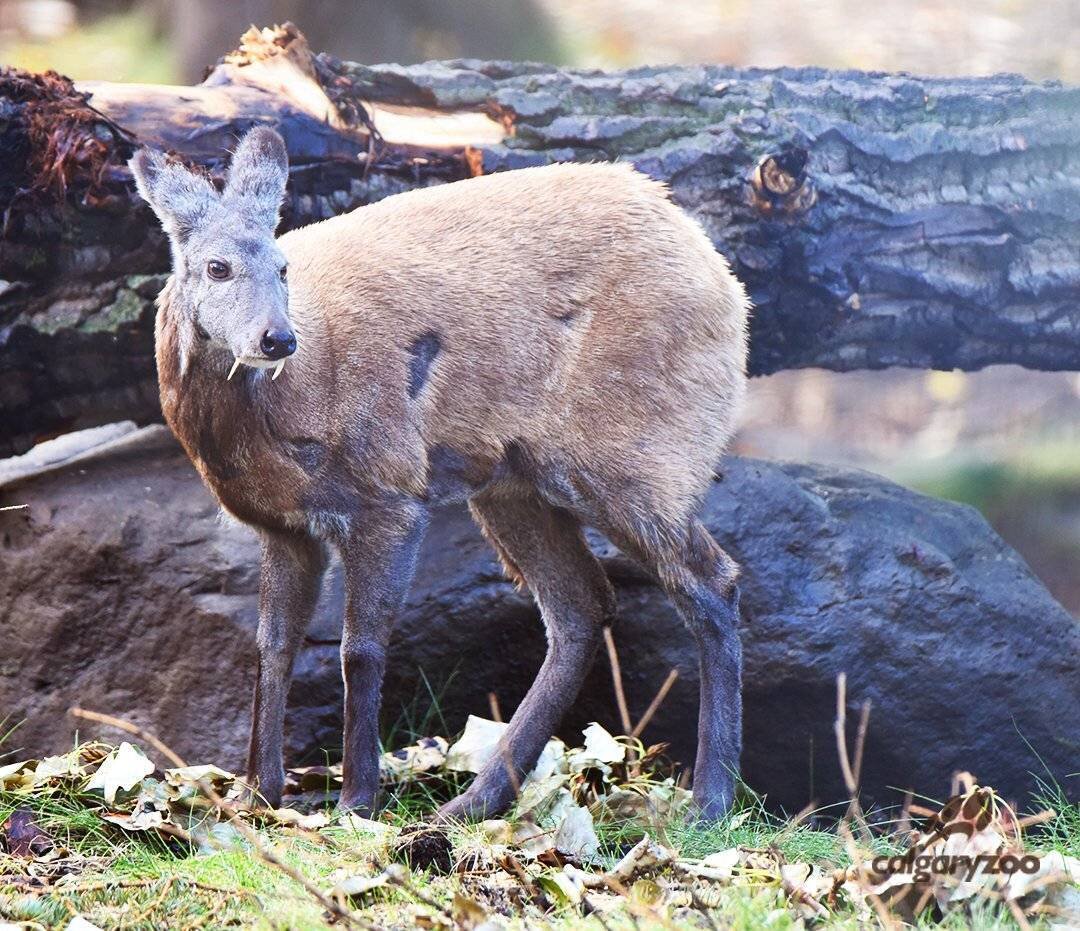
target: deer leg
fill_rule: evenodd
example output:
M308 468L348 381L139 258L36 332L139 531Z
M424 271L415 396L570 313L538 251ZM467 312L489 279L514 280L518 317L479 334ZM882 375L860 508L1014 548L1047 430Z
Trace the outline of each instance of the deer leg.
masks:
M341 651L345 696L343 759L343 786L339 804L341 808L372 812L379 785L379 714L387 647L394 620L407 594L414 574L419 547L426 527L426 511L418 503L404 499L365 511L342 547L346 586L346 604Z
M614 593L601 566L584 541L578 520L565 511L549 506L533 496L515 499L480 495L470 502L471 510L495 548L512 578L528 585L540 609L547 630L548 651L536 679L513 716L499 748L466 792L440 808L437 820L490 817L506 809L514 801L516 785L532 767L577 694L595 656L603 624L614 619Z
M741 691L742 651L738 633L739 613L738 567L700 522L694 518L680 543L647 544L618 533L609 533L614 543L654 572L696 640L699 658L699 698L698 742L692 791L696 805L705 818L720 819L729 809L733 800L741 750L742 728L742 702Z
M262 559L257 640L258 660L247 771L248 783L259 791L271 806L280 806L284 777L283 751L284 723L289 683L296 654L318 599L325 562L324 548L320 542L305 534L264 531L262 535Z

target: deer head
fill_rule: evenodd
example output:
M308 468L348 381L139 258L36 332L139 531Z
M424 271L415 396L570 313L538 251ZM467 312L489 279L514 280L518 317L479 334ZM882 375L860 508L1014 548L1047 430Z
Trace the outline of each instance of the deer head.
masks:
M150 204L168 235L172 250L175 300L189 327L189 345L200 339L228 349L234 359L233 372L238 364L264 368L279 365L296 350L296 338L289 318L286 260L273 238L288 176L287 151L279 134L266 126L249 130L235 151L223 191L219 193L208 178L166 158L161 152L143 147L129 162L140 194Z

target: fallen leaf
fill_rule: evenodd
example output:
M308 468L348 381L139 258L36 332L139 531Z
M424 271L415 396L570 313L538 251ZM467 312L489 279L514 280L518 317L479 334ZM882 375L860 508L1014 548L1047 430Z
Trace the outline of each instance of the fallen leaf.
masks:
M536 878L536 882L547 895L559 906L576 905L582 900L585 888L583 884L575 879L574 875L566 870L567 869L546 871Z
M493 721L473 715L469 715L461 737L448 750L445 761L445 768L451 771L478 773L497 750L499 741L507 729L507 724Z
M293 809L285 808L267 809L266 815L280 824L292 826L305 830L313 831L326 826L331 822L329 818L323 811L305 815Z
M1054 884L1050 855L1041 860L1035 875L1000 868L1003 859L1035 856L1024 852L1020 823L1012 809L989 788L977 786L970 775L965 776L966 791L950 798L938 813L930 818L923 829L912 833L910 850L889 860L889 870L881 874L866 865L851 872L852 889L843 884L851 898L875 896L904 921L913 922L933 905L945 913L962 910L975 900L1018 900L1038 891L1043 898L1046 886Z
M515 825L512 838L512 844L519 849L522 856L536 858L544 854L552 849L553 831L542 828L530 817L526 817Z
M1013 900L1022 898L1033 891L1057 887L1066 888L1070 886L1080 885L1080 859L1063 855L1058 850L1047 853L1034 854L1038 860L1038 869L1033 872L1016 871L1007 877L1004 893L1006 899Z
M75 915L66 927L64 931L101 931L101 929L80 915Z
M51 836L35 822L33 812L28 809L21 808L14 810L0 828L0 844L9 855L26 859L37 859L45 856L55 849L56 845Z
M384 871L374 876L366 876L346 874L336 881L331 890L331 895L341 898L361 897L374 890L388 885L389 879L388 872Z
M626 755L626 747L618 742L610 733L595 721L582 730L585 738L583 757L602 763L610 764L624 762Z
M677 859L674 851L655 842L646 834L616 865L606 876L625 887L633 877L646 871L663 867Z
M144 795L139 797L131 813L114 812L103 814L101 819L118 826L127 831L136 832L155 830L172 821L168 805L164 802L151 795Z
M544 778L535 778L531 776L526 779L517 802L516 810L519 816L527 814L537 809L547 806L567 784L570 778L569 774L559 773L554 773Z
M728 829L733 830L740 827L748 821L753 813L752 809L746 809L737 814L733 815L728 823Z
M168 784L176 787L196 783L201 780L207 782L217 789L234 780L237 776L214 765L198 765L164 770L164 779Z
M596 835L592 817L587 809L575 805L568 809L558 825L554 839L554 847L558 852L583 862L592 862L596 860L599 852L599 841Z
M701 861L700 869L688 864L684 867L704 879L723 881L729 881L733 878L734 872L740 861L740 852L737 847L733 847L710 854Z
M662 903L665 897L664 891L655 880L648 878L642 878L637 880L630 886L629 895L631 902L650 908L656 907Z
M449 771L479 773L483 767L499 750L499 743L509 725L470 715L461 737L447 751L444 766ZM548 741L537 762L526 778L525 784L531 779L543 779L557 771L565 755L565 746L560 739L554 738Z
M4 789L15 788L22 784L23 780L20 774L33 764L29 761L23 761L7 764L0 766L0 789Z
M334 766L320 766L296 767L287 771L287 779L285 790L287 794L294 794L306 792L329 792L342 784L342 770L340 765Z
M464 895L460 892L455 892L451 910L456 926L464 931L474 931L484 925L488 919L488 914L486 909L476 901Z
M101 789L108 804L114 804L118 790L129 791L154 771L154 765L138 748L127 742L122 742L119 747L104 759L86 786L88 790Z
M670 779L663 783L612 789L601 796L590 807L599 822L638 820L648 831L659 833L674 820L686 813L692 802L692 795L688 790L678 786Z
M36 764L31 782L32 786L36 787L49 782L66 778L81 777L84 773L79 751L75 750L66 754L44 758Z
M435 929L445 929L449 931L455 927L451 918L440 912L433 912L427 906L414 905L410 907L412 925L428 931L435 931Z
M382 754L380 758L380 776L383 781L393 784L404 782L419 775L425 774L441 768L445 764L449 747L447 741L441 737L422 738L416 743L398 750Z
M510 844L513 840L513 829L509 821L502 819L489 819L479 823L479 829L483 835L485 840L489 844Z
M799 915L807 920L828 917L828 911L819 900L834 886L832 880L808 863L781 864L780 871L781 886L795 910Z
M394 828L382 822L360 816L353 812L349 812L340 818L338 825L352 831L357 834L373 836L382 838L394 833Z

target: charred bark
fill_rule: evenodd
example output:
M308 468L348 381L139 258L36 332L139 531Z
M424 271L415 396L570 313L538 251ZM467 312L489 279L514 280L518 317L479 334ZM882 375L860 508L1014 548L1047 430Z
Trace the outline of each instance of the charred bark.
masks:
M357 65L310 53L300 35L288 28L252 34L195 89L71 84L61 78L0 73L0 207L5 211L0 256L0 454L18 451L44 435L124 417L143 422L158 417L152 358L152 296L168 266L167 248L149 212L136 200L124 162L138 143L159 145L219 175L229 147L255 121L279 125L291 150L292 170L284 227L307 224L409 187L558 160L626 159L671 185L674 199L699 219L751 291L755 304L751 369L758 374L807 365L843 370L897 366L973 369L1005 361L1041 369L1080 369L1080 89L1008 76L951 80L813 69L741 70L722 67L649 68L619 73L569 71L538 65L458 61L407 67Z

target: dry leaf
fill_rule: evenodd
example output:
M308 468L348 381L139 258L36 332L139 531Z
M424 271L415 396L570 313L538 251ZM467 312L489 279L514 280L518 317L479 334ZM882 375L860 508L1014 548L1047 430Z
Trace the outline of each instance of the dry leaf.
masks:
M331 895L338 897L361 897L379 888L385 887L389 882L389 875L385 871L374 876L345 875L336 882L331 891Z
M558 793L567 785L570 775L563 773L554 773L544 778L527 778L522 788L516 807L517 814L521 816L549 805Z
M649 836L645 835L616 865L606 876L625 886L634 876L643 872L665 866L674 861L677 857L673 851L653 841Z
M134 808L130 813L106 813L101 816L103 820L116 825L127 831L135 832L155 830L172 821L168 805L164 802L151 795L142 795L138 799Z
M443 767L446 762L449 747L447 741L441 737L422 738L413 745L394 751L382 754L380 758L380 776L383 781L393 784L404 782L416 776L435 771Z
M445 761L445 768L451 771L478 773L497 750L499 741L507 729L507 724L493 721L473 715L469 715L461 738L449 747Z
M653 908L661 904L665 898L665 893L658 883L648 878L643 878L635 881L630 888L629 895L631 902L649 908Z
M66 754L43 758L36 766L33 773L31 784L35 788L51 781L68 778L81 777L84 773L79 750L75 750Z
M729 882L733 879L735 869L739 865L741 857L739 848L734 847L709 854L700 863L688 862L680 862L680 867L683 871L700 878L712 881Z
M480 823L478 827L483 836L486 843L506 845L513 842L513 829L509 821L502 819L488 819Z
M608 887L618 890L626 888L637 878L651 871L665 867L676 861L676 855L674 851L655 842L646 834L636 845L621 858L612 870L603 874L587 873L568 865L565 870L570 876L590 890Z
M32 765L30 761L24 761L7 764L0 766L0 789L8 789L17 788L24 781L21 775L28 767Z
M360 816L354 812L348 812L339 819L338 825L359 834L383 838L395 833L395 829L382 822Z
M449 771L479 773L483 767L499 750L499 743L509 725L470 715L460 739L447 750L444 766ZM565 745L554 737L546 745L533 769L526 778L525 783L532 779L545 779L558 770L565 755Z
M589 760L604 764L619 763L624 762L626 755L626 747L618 742L610 733L599 724L594 722L587 726L583 731L585 741L581 759Z
M556 829L554 840L554 847L560 853L582 862L593 862L598 858L599 843L595 830L592 817L588 810L574 804L566 810Z
M488 919L488 914L485 908L474 900L465 896L459 892L455 892L451 910L456 926L463 931L474 931L484 925Z
M571 865L561 870L553 870L547 871L538 876L536 881L543 891L559 906L576 905L581 902L585 889L584 885L574 877L581 872L575 870Z
M110 753L101 763L86 786L88 790L101 789L108 804L114 804L118 790L129 791L154 771L154 764L137 748L127 742L122 742L118 748Z
M27 859L38 859L46 856L56 848L53 838L36 823L33 812L28 809L21 808L14 810L0 828L0 848L5 849L9 855Z
M219 788L235 779L235 775L213 765L197 765L165 770L164 775L165 781L170 785L177 787L195 783L201 780L206 781L216 788Z
M293 809L285 808L269 809L264 813L271 819L281 824L292 826L305 830L315 831L329 824L331 819L323 812L317 812L305 815Z

